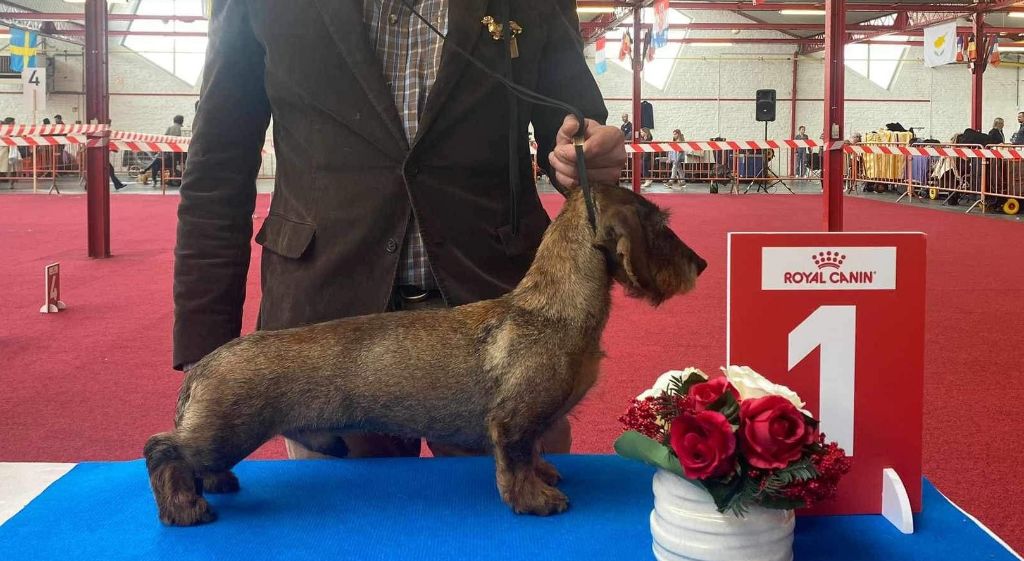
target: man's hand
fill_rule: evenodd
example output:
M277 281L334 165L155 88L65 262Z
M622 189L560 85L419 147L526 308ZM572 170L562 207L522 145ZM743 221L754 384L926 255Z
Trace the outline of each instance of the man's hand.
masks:
M624 144L624 136L619 128L611 126L604 126L593 120L587 118L584 145L584 158L587 170L587 176L590 182L617 184L626 161L626 154ZM566 187L579 186L576 152L571 138L578 132L578 122L574 116L570 115L565 118L557 134L555 147L549 156L549 162L555 174L555 179L559 185Z

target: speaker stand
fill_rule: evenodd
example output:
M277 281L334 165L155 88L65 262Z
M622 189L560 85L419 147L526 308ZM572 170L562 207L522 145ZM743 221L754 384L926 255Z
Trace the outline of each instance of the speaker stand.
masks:
M781 184L790 194L795 194L788 184L770 169L770 162L767 156L769 149L761 149L762 162L762 168L757 176L750 181L743 193L747 194L752 187L757 184L755 193L763 191L764 193L769 194L771 188ZM764 121L765 128L764 139L767 143L768 137L768 121Z

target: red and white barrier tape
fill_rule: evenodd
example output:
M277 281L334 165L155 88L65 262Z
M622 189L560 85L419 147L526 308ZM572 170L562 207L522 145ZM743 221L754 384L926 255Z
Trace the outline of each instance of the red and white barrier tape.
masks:
M188 142L148 142L117 140L115 139L110 141L110 148L116 150L123 150L135 152L174 152L179 153L188 152L189 145Z
M187 137L182 137L163 135L148 134L119 131L110 131L110 139L133 142L154 143L168 143L189 145L190 139Z
M85 135L77 135L47 136L0 136L0 145L24 147L39 146L49 146L75 144L85 144Z
M1017 160L1024 159L1024 147L1019 148L1003 147L994 148L942 147L895 145L848 144L839 140L828 145L828 149L833 150L841 149L846 153L862 155L874 154L887 155L975 158L1012 159ZM751 140L746 141L668 142L636 143L626 145L626 153L655 153L709 151L726 151L805 148L812 149L824 146L823 142L811 140Z
M926 145L913 146L897 145L846 145L843 150L847 153L862 155L881 155L916 156L970 158L982 158L1024 160L1024 148L1012 148L1008 147L988 148L954 147L930 147Z
M789 140L760 140L736 141L669 142L635 143L625 145L628 153L688 152L701 151L733 151L754 149L817 148L824 144L813 140ZM832 149L842 144L834 143Z
M39 135L64 134L80 134L97 133L109 130L109 125L89 124L55 125L16 125L0 125L0 137L34 136Z

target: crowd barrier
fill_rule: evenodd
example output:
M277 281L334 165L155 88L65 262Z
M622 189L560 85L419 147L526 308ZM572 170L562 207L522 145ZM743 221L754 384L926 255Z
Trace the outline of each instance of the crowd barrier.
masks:
M984 147L979 145L934 143L913 145L882 143L860 143L846 146L847 191L861 190L866 191L891 190L901 193L897 200L921 198L942 199L945 203L958 204L965 197L970 201L966 213L979 208L984 211L998 208L1007 214L1017 214L1024 198L1024 150L1017 146L995 145Z
M901 193L898 200L926 197L956 202L965 195L971 203L967 210L1000 208L1006 214L1017 214L1024 196L1024 148L1004 145L986 147L960 144L912 144L871 141L854 144L835 142L830 148L844 151L844 181L848 192L890 190ZM712 193L726 187L731 193L755 191L775 192L795 181L820 181L824 144L813 140L779 140L745 141L712 140L704 142L646 142L626 144L627 162L620 179L632 182L634 159L640 159L641 181L688 184L708 184ZM188 138L115 131L104 125L0 125L0 181L14 182L24 180L50 180L51 190L56 189L58 177L77 176L84 182L85 148L108 142L114 172L138 179L148 170L161 169L160 176L144 178L163 188L180 181L187 164ZM258 178L273 178L276 173L276 158L272 142L265 147ZM530 146L535 159L537 150Z
M808 140L721 141L701 142L644 142L627 144L627 164L622 173L622 181L630 182L633 178L633 163L635 158L641 159L641 182L649 182L710 184L710 192L718 192L721 187L726 187L733 193L754 191L775 192L781 187L789 190L789 182L809 180L821 182L821 143Z

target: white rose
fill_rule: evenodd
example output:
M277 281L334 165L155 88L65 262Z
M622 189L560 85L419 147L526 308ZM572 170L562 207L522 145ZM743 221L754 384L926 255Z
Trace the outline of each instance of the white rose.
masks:
M677 370L671 370L664 373L657 379L653 387L641 393L636 399L641 401L649 397L656 397L668 390L671 380L677 377L684 381L693 373L698 374L705 379L708 379L707 375L697 368L690 367L681 371Z
M778 395L788 400L803 413L810 416L808 412L803 409L805 404L800 398L798 394L785 386L773 383L747 366L731 366L722 369L731 385L736 388L741 400L762 397L770 395Z

